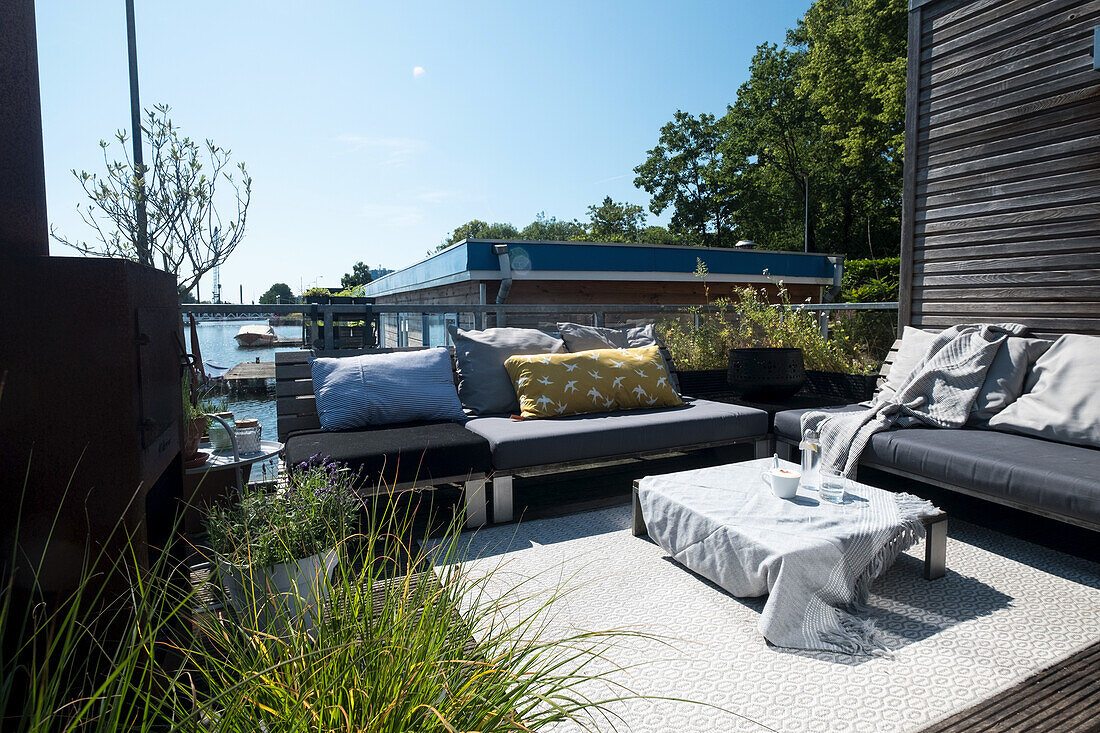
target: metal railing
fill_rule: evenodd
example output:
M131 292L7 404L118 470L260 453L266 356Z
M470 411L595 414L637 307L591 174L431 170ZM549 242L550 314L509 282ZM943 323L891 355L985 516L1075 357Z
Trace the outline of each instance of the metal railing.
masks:
M595 326L616 325L642 317L669 316L692 317L697 327L704 313L735 313L735 308L714 305L590 304L408 304L275 304L271 305L189 304L181 306L185 313L223 318L302 314L304 343L319 351L366 346L411 346L430 345L431 319L442 320L467 328L513 325L531 325L533 320L545 325L557 320L571 320L586 317ZM792 309L816 313L823 337L828 338L831 315L864 311L897 311L898 302L808 304L791 305ZM418 343L408 343L413 333L419 333ZM397 343L390 343L390 331L396 331Z

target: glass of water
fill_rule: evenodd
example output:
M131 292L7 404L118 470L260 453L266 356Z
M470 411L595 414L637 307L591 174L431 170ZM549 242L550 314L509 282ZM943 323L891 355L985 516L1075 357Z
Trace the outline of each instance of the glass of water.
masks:
M845 500L845 490L847 482L847 478L841 473L827 469L820 470L819 489L819 495L822 500L837 504L843 504Z

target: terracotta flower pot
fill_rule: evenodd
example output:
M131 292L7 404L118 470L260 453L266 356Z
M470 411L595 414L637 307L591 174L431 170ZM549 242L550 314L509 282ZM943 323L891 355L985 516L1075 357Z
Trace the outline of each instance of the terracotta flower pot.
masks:
M185 461L193 459L197 456L199 452L198 448L202 436L206 428L206 417L198 417L185 424L185 432L183 448L183 457Z

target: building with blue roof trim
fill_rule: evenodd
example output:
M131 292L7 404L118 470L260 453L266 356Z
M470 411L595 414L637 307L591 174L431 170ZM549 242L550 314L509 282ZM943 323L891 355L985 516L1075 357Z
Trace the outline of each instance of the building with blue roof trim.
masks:
M774 294L776 281L782 280L793 300L818 302L839 286L844 257L838 255L751 249L584 242L563 242L471 239L462 241L415 264L367 284L364 294L379 303L481 303L644 304L687 305L705 303L704 283L695 274L699 259L707 265L710 298L726 295L737 285L760 284Z

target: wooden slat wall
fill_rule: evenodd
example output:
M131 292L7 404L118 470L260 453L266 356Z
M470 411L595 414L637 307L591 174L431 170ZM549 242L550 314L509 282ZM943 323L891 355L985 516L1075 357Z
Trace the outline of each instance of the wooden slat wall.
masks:
M1100 73L1092 69L1093 28L1100 24L1100 0L933 0L912 4L910 15L902 242L902 286L899 328L907 324L934 330L962 322L1010 320L1025 323L1040 335L1051 336L1067 332L1100 334Z

